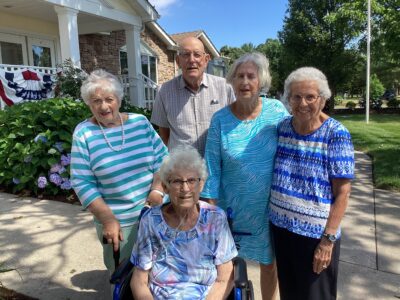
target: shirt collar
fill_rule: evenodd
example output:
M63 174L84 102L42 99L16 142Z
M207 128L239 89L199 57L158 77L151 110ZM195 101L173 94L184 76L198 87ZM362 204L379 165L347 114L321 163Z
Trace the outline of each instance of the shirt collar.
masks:
M202 81L200 85L200 89L202 86L207 87L209 86L209 78L207 73L203 73L203 76ZM180 75L179 82L179 88L182 89L183 89L188 86L187 85L182 75Z

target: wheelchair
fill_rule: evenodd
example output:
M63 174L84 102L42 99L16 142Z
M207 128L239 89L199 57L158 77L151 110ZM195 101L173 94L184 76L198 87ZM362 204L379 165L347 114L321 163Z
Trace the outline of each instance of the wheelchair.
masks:
M134 267L129 259L124 259L120 264L120 255L118 251L114 253L114 258L115 270L111 276L110 283L114 285L113 300L134 300L131 289L130 284L131 279ZM234 272L234 286L231 293L227 299L232 300L254 300L253 283L248 279L247 272L247 265L244 259L236 256L233 260ZM228 207L227 214L228 223L233 235L248 235L248 233L234 232L232 230L232 224L233 216L232 210ZM103 243L107 243L107 242L103 237ZM236 243L236 247L239 248L239 247Z

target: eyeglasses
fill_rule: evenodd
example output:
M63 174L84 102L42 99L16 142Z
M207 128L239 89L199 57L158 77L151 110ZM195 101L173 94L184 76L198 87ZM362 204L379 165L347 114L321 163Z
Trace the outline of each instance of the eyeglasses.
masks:
M186 51L182 51L181 53L180 51L178 55L182 57L186 60L191 58L191 55L193 55L194 59L197 60L201 60L204 56L207 53L203 52L196 51L194 52Z
M302 96L300 95L294 95L290 97L290 100L293 102L300 103L304 98L307 103L311 103L315 102L319 97L320 99L320 95L309 94L309 95Z
M97 107L102 105L105 101L106 104L111 104L118 100L117 99L113 97L107 97L109 98L102 99L98 98L90 99L90 104Z
M201 180L201 178L188 178L187 180L175 179L168 181L171 186L176 189L182 188L185 182L187 184L189 188L196 188Z

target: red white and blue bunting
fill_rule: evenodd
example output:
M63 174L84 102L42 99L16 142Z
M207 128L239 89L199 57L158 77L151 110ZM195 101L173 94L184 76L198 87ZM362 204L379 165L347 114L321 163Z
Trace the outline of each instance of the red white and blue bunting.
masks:
M55 79L56 75L47 74L27 69L22 69L18 71L11 72L0 69L0 99L10 106L17 103L25 101L35 101L54 97Z

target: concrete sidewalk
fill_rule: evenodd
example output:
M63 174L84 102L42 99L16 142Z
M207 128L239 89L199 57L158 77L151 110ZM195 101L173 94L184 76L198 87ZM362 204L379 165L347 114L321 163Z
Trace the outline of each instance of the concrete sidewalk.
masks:
M7 287L39 299L109 299L108 275L102 262L101 247L98 243L90 214L83 211L80 206L45 200L22 199L9 194L0 193L0 262L7 261L9 266L18 268L20 276L15 272L0 274L0 281ZM371 162L367 156L361 153L356 153L356 179L353 184L351 199L342 225L343 231L338 293L341 300L354 299L400 299L400 224L400 194L372 189ZM255 285L256 299L261 299L260 295L258 266L253 264L248 266L249 274Z

